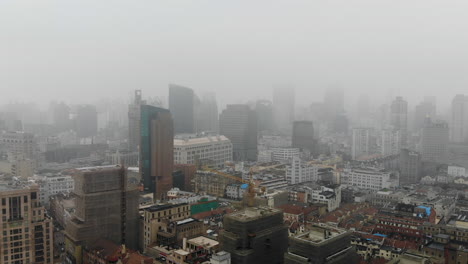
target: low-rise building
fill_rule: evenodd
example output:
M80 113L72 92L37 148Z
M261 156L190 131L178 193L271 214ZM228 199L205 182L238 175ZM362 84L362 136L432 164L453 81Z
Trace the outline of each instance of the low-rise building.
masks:
M299 157L300 153L300 149L298 148L273 148L271 149L272 153L272 161L276 162L287 161L291 160L295 157Z
M226 197L230 199L240 200L243 199L244 195L246 192L248 188L248 184L246 183L244 184L230 184L226 186Z
M41 198L40 199L42 204L47 205L49 204L49 197L59 194L68 194L72 192L74 188L74 182L73 178L69 175L53 174L47 174L42 176L39 181Z
M383 169L368 167L366 168L352 168L344 170L341 176L341 180L342 184L350 186L355 186L363 189L378 190L392 187L391 173Z
M309 231L289 238L289 246L288 250L285 254L284 259L284 264L313 263L321 264L330 263L357 263L357 256L353 247L351 244L351 232L341 229L321 224L319 225L314 225Z

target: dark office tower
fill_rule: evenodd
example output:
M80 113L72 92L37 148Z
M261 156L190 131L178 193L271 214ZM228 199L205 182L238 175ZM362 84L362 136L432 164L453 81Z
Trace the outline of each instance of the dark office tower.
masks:
M256 102L256 111L257 115L258 131L261 131L272 130L274 126L273 125L273 106L271 101L265 100L260 100Z
M129 133L128 144L129 150L133 151L137 151L139 146L140 140L140 121L141 105L145 103L142 100L142 95L141 90L135 90L134 99L133 103L129 105L128 114L128 125Z
M174 131L176 134L185 133L195 133L195 104L194 106L195 100L194 93L192 89L174 84L169 84L169 109L172 115L174 122Z
M288 233L287 226L283 224L283 212L277 209L269 208L264 208L248 207L240 211L225 216L223 220L224 229L220 235L221 249L230 253L232 264L268 263L272 264L283 263L284 254L288 246Z
M421 155L417 152L406 149L401 149L399 162L400 164L400 185L412 183L419 183L421 176Z
M455 143L463 143L468 141L468 98L464 95L459 94L453 98L451 106L451 115L450 140Z
M227 107L220 115L220 134L224 135L233 143L233 159L237 161L256 161L257 155L257 123L256 112L250 109L248 105L237 104L235 105L227 105Z
M423 128L424 124L425 118L429 117L433 119L436 117L436 106L432 101L428 100L424 100L424 101L417 105L415 108L414 116L413 129L416 132L418 132Z
M199 102L199 106L194 108L196 108L197 116L195 124L196 124L196 132L213 132L218 133L219 129L219 124L218 117L219 117L217 104L216 97L214 93L206 93Z
M437 121L433 122L428 116L425 120L422 130L421 129L420 145L421 161L428 161L432 162L443 163L447 161L448 150L449 136L449 131L448 124L443 121Z
M332 124L332 126L333 132L338 133L344 134L346 135L348 133L349 123L347 116L343 114L340 114L336 116L335 117Z
M56 104L53 108L53 123L57 130L61 132L70 129L70 107L64 103L62 102L63 103Z
M408 132L407 128L408 118L408 105L406 101L402 97L398 96L392 103L390 109L390 121L391 125L395 130L400 131L400 138L401 136L400 142L402 147L406 147L408 142L407 143Z
M371 116L370 104L370 100L368 96L366 95L362 95L358 98L357 103L357 116L359 119L368 118Z
M292 143L292 147L294 148L298 148L307 150L311 152L314 150L315 141L314 138L314 129L312 121L294 121L293 124Z
M324 103L326 118L328 121L332 122L335 120L336 116L340 115L344 113L344 91L342 88L338 87L328 88L325 94L324 101Z
M282 131L290 131L292 122L294 121L295 94L294 87L288 86L275 86L273 92L273 115L276 129Z
M96 107L92 105L82 105L77 107L77 110L75 118L75 125L77 136L80 138L89 138L93 137L97 135L98 127L98 123Z
M169 110L147 105L141 105L140 126L141 139L140 148L140 170L145 190L149 191L154 193L154 200L165 200L167 193L172 187L173 159L173 142L174 138L173 125L171 114Z

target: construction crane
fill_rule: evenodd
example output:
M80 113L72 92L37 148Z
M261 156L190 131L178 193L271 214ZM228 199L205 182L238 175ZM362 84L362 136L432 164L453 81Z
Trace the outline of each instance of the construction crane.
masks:
M240 182L244 183L248 183L250 182L249 180L245 180L243 179L230 174L217 170L205 165L200 167L202 168L201 169L205 171L208 171L221 176L234 180Z

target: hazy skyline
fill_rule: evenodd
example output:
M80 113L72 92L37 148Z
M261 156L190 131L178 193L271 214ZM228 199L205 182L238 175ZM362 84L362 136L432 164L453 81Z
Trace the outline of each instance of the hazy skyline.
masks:
M403 95L413 105L422 100L424 95L435 95L439 104L446 107L457 93L467 93L468 81L468 34L468 18L465 14L468 5L466 1L375 1L370 0L324 1L176 1L29 1L5 0L0 2L0 103L16 101L48 102L52 99L75 103L113 97L127 99L134 89L142 89L145 96L167 97L169 82L191 87L197 91L215 91L220 105L262 98L271 99L273 85L280 83L292 83L296 88L297 103L302 105L322 100L324 91L328 86L339 84L353 101L361 94L368 94L378 101L389 95Z

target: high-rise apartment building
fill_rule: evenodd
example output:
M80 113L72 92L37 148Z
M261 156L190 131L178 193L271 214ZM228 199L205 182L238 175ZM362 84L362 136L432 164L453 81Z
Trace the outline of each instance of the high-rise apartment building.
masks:
M413 124L413 130L417 132L418 132L423 128L425 119L428 117L432 119L436 119L436 105L428 98L426 98L426 99L415 107L414 117Z
M109 166L89 167L76 169L72 172L75 183L74 193L76 208L74 213L65 225L65 235L67 263L80 264L83 262L81 253L83 248L90 245L100 238L107 239L117 244L122 244L134 249L138 247L138 227L139 213L138 215L139 193L137 187L127 183L126 169L118 165Z
M54 226L52 220L46 216L45 208L40 204L39 197L39 190L38 186L33 186L21 188L17 188L9 186L0 186L1 213L0 226L0 238L2 242L0 253L0 263L5 264L24 264L28 263L43 264L54 264L53 243L53 232Z
M174 134L185 133L194 133L196 125L195 124L195 98L194 91L191 89L180 85L170 84L169 87L169 109L172 115L174 122Z
M430 118L426 118L423 127L421 131L420 146L420 150L421 156L422 161L428 161L432 162L445 163L447 160L448 151L449 135L449 128L447 123L443 121L437 121L433 122Z
M258 129L259 133L261 131L265 131L272 130L274 127L273 114L273 105L271 101L267 100L257 100L255 109L257 114Z
M142 99L142 95L141 90L135 90L134 95L134 99L133 103L129 105L128 114L128 124L129 134L128 143L128 147L130 151L137 151L140 143L140 123L141 105L145 103Z
M400 135L400 143L402 147L407 147L408 131L407 127L408 123L408 103L401 96L397 96L395 100L393 100L390 109L390 124L394 130L399 131Z
M98 131L98 116L96 108L94 105L81 105L77 107L75 119L74 118L75 126L75 130L79 138L90 138L96 136Z
M362 156L369 155L370 153L370 141L371 133L369 128L353 128L352 137L352 159L356 159Z
M286 130L290 131L292 122L294 121L295 94L294 87L286 86L275 86L273 90L273 115L276 129L281 130Z
M177 135L174 140L174 164L197 164L197 162L205 163L216 166L222 167L226 161L233 161L233 150L231 141L227 137L220 135Z
M257 157L257 119L256 112L250 109L248 105L236 104L238 105L227 105L227 107L220 115L220 133L229 139L233 145L233 159L237 161L241 161L245 160L250 161L255 161Z
M451 105L451 113L450 136L450 140L455 143L463 143L468 142L468 97L464 95L458 94L453 98Z
M141 135L140 148L140 170L145 190L149 191L154 193L154 201L165 199L167 193L172 187L172 180L174 152L174 141L173 122L171 114L167 109L146 105L141 105L141 123L140 131Z
M314 134L314 127L312 121L294 121L293 123L292 142L292 147L307 150L311 152L314 150L315 143Z
M229 252L231 255L231 264L237 264L260 263L283 263L283 255L286 251L288 244L288 227L283 224L283 212L277 209L260 207L248 207L244 209L224 216L223 222L224 230L220 235L220 239L222 250Z
M56 129L61 132L65 131L71 128L70 119L70 107L64 103L63 102L58 104L54 105L52 110L53 112L53 123Z
M421 176L421 155L417 152L406 149L402 149L400 153L399 164L400 162L400 179L399 181L400 185L408 184L413 183L419 183Z
M200 101L198 106L195 107L196 114L196 118L195 123L197 133L203 132L207 132L216 133L219 131L218 108L216 100L216 97L214 93L209 93L204 95Z
M397 155L400 151L401 146L400 141L401 137L400 136L400 131L391 129L385 129L381 131L379 143L380 143L380 149L381 155L386 156L393 155Z
M35 154L37 141L36 141L33 134L31 133L20 131L14 132L3 132L0 136L0 142L2 142L6 149L10 160L14 160L33 159Z

